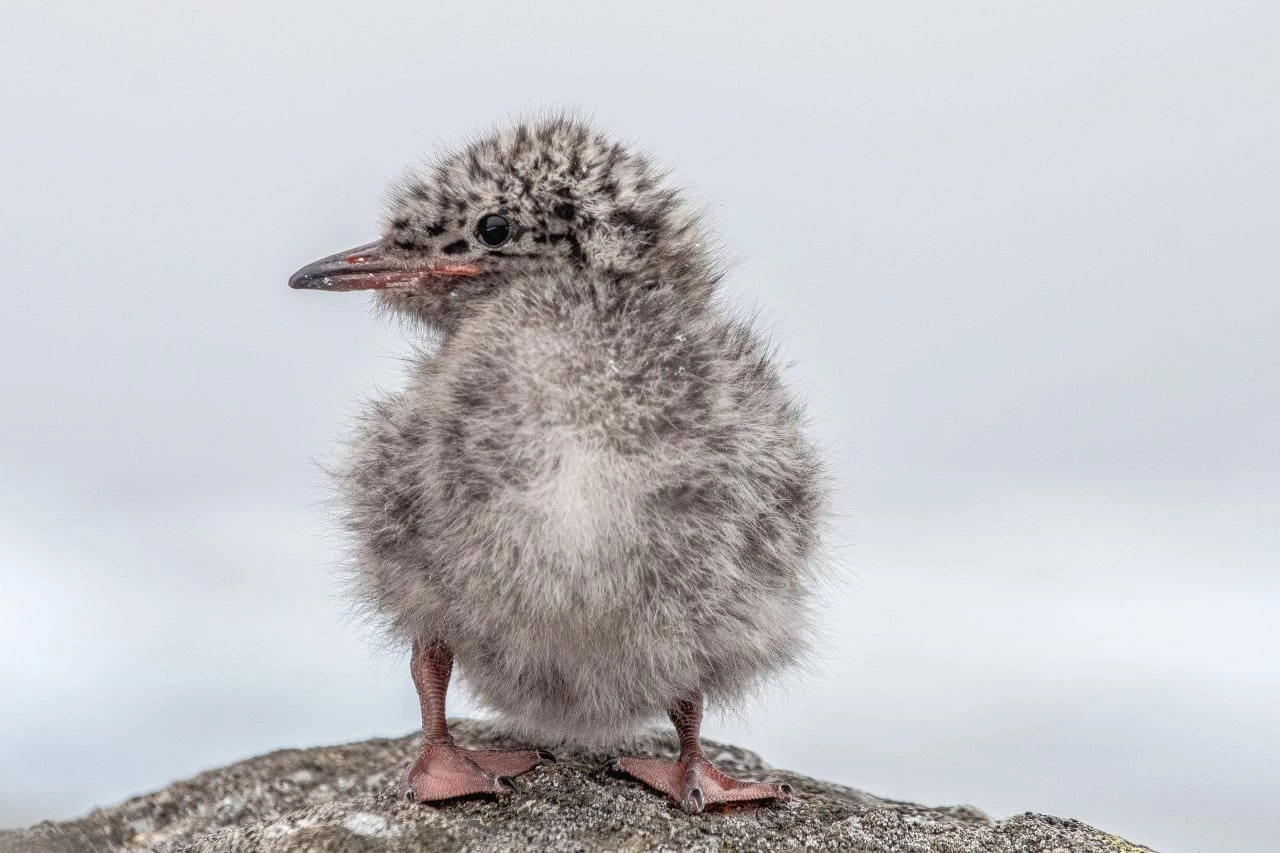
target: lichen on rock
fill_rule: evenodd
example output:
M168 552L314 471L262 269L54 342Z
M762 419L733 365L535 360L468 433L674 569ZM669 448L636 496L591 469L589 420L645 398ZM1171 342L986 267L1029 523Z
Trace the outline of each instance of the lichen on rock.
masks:
M329 747L283 750L215 770L73 821L41 824L25 830L0 832L0 852L75 853L82 851L137 851L211 853L237 851L312 851L316 853L399 853L543 851L860 851L882 853L1149 853L1149 849L1072 820L1027 813L997 823L970 806L928 807L892 800L769 767L754 752L706 742L707 754L724 769L743 778L786 781L798 796L788 804L689 816L634 782L604 775L599 768L607 756L559 750L559 761L521 777L521 792L500 801L478 799L437 806L408 803L395 795L400 773L414 755L417 738L413 736ZM460 745L484 748L514 745L487 722L456 720L450 724ZM675 741L654 734L629 745L639 751L675 755Z

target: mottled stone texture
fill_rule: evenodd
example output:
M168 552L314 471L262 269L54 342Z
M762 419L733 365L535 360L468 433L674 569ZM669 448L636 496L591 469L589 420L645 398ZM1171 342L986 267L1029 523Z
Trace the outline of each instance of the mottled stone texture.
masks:
M477 800L436 807L406 803L393 796L393 785L415 751L416 736L305 750L284 750L216 770L68 823L46 823L19 832L0 832L0 851L47 853L124 850L189 851L298 851L356 853L367 851L648 851L880 851L898 853L1005 853L1141 853L1149 849L1072 820L1027 813L996 823L971 807L929 807L882 799L859 791L770 768L750 751L707 743L709 757L742 778L770 778L792 783L798 798L788 805L697 816L686 815L635 783L603 776L596 770L606 756L561 752L560 763L540 768L520 779L522 791L505 801ZM484 722L454 721L451 725L460 744L472 747L513 746ZM675 755L674 741L655 736L631 745L658 754Z

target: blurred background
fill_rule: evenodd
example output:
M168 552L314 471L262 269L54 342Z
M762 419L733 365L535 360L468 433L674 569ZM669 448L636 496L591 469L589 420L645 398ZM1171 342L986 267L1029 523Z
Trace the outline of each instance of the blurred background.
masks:
M1027 809L1078 818L1166 851L1273 851L1275 802L1280 799L1280 231L1278 6L1266 2L878 3L777 4L408 2L167 4L8 1L0 41L0 219L4 299L0 336L0 826L67 817L266 750L409 733L418 721L405 657L349 618L339 579L343 556L318 464L331 457L367 394L397 384L406 341L370 315L365 296L289 292L286 277L305 261L374 237L387 182L421 157L531 109L571 106L658 156L707 208L736 268L727 285L735 304L759 312L782 345L838 484L833 549L842 575L825 600L823 644L813 670L706 732L759 749L770 762L895 798L974 805L999 818Z

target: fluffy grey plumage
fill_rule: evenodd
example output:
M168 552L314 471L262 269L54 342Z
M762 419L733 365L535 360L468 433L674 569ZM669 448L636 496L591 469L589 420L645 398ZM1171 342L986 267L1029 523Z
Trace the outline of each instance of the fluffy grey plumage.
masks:
M540 738L600 743L616 739L700 691L714 701L733 702L761 678L796 661L806 636L806 603L823 500L819 461L801 432L801 414L761 338L726 314L715 298L719 276L694 213L647 159L572 121L552 120L505 129L408 178L394 195L380 247L391 265L462 265L475 274L378 291L382 305L442 331L439 349L414 361L405 390L377 401L369 412L341 477L363 590L399 637L420 643L446 640L471 691L518 730ZM509 238L496 248L487 246L476 228L491 213L506 217Z

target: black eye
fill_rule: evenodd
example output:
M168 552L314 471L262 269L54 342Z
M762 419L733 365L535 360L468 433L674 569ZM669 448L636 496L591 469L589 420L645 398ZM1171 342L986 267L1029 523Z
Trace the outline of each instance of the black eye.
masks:
M492 248L500 246L510 239L512 229L510 221L504 216L497 214L489 214L482 217L477 225L476 234L479 240L485 245Z

